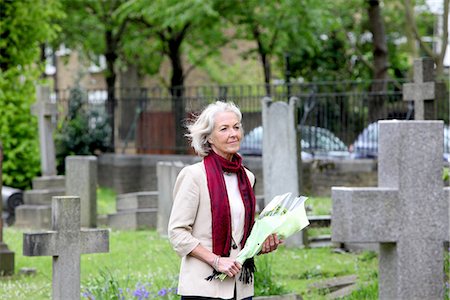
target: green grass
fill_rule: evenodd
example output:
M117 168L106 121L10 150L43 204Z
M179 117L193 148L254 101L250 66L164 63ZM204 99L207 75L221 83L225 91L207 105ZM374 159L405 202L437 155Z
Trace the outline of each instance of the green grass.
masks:
M141 231L111 231L110 236L110 253L82 255L81 276L83 291L87 287L92 288L103 284L115 282L116 286L127 289L135 290L138 283L152 285L145 288L155 294L163 288L172 288L176 287L180 259L171 248L167 239L160 237L155 231L145 230ZM255 258L258 267L266 265L265 270L271 269L274 283L280 283L283 290L300 294L306 299L321 299L321 295L314 291L309 291L308 286L312 283L321 279L336 276L350 274L358 274L363 284L376 273L377 261L376 256L370 256L370 259L363 259L364 254L341 254L333 253L330 248L310 249L288 249L283 246L274 253ZM4 239L11 250L15 252L15 276L0 278L0 294L3 299L49 299L51 295L51 285L52 259L48 257L26 257L22 255L22 237L23 231L12 228L6 228ZM37 274L29 276L18 275L20 268L36 268ZM264 276L257 274L257 280L262 280ZM270 269L264 261L268 258L270 265ZM171 293L169 298L177 299Z
M96 299L119 299L111 294L122 288L127 299L138 299L131 294L138 289L148 291L155 296L163 289L171 289L176 288L180 259L171 248L167 239L161 237L153 230L143 230L139 231L110 231L110 253L82 255L81 266L81 274L82 292L89 292L96 295ZM326 299L319 291L309 288L311 284L320 280L337 276L356 274L358 278L358 290L345 299L349 300L378 298L377 285L377 268L378 262L376 254L372 252L363 252L359 254L343 253L334 253L332 248L294 249L281 246L278 250L270 254L256 257L256 264L260 271L256 273L256 295L268 294L269 290L283 292L292 292L300 295L306 300ZM51 299L52 261L51 257L26 257L22 255L22 241L23 231L9 227L4 230L4 240L15 254L15 275L8 277L0 277L0 299L35 299ZM115 209L115 195L110 189L98 189L98 204L99 214L113 213ZM312 197L306 202L313 209L309 214L330 214L331 199ZM35 268L37 273L31 276L19 275L20 268ZM325 234L330 229L310 229L316 231L315 234ZM179 299L171 292L162 297L168 299ZM449 256L447 252L446 265L450 263ZM448 278L448 266L446 272ZM448 288L446 299L448 299Z
M330 215L331 213L332 202L330 197L309 197L309 198L305 203L307 210L308 208L308 215Z
M116 200L116 194L113 189L105 188L98 188L97 191L97 213L100 215L104 215L111 214L116 212L116 206L115 208Z

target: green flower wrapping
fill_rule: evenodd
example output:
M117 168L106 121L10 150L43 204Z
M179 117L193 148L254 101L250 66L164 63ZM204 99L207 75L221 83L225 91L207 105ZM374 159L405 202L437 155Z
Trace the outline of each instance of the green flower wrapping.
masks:
M285 194L276 196L272 200L260 214L254 224L251 232L246 242L244 247L238 254L236 259L241 265L248 259L253 257L261 251L264 241L272 234L277 234L281 239L285 239L309 225L309 221L306 214L304 203L308 198L303 196L294 198L290 192ZM217 278L224 280L227 276L226 274L220 273Z

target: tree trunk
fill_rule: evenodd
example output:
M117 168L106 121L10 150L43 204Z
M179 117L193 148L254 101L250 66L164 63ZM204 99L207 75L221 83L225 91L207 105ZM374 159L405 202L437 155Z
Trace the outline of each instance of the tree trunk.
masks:
M387 89L388 65L388 54L385 30L379 0L368 0L368 11L370 31L371 31L373 38L373 47L374 67L373 82L371 86L371 96L369 99L369 122L373 122L386 117L384 110L385 93Z
M116 44L114 40L112 31L106 31L105 35L106 41L106 50L105 55L107 67L105 78L107 86L107 96L106 109L108 118L108 122L111 129L111 136L109 148L109 152L115 152L115 106L116 102L115 95L115 87L116 75L114 67L116 61L118 57L117 53L115 52Z
M185 109L184 88L184 83L183 68L181 60L181 53L180 49L182 40L183 37L178 36L172 38L168 41L169 55L172 67L172 73L170 90L172 98L172 111L174 112L175 126L175 141L176 153L182 154L186 152L186 145L184 139L184 134L183 121L186 115Z
M261 57L261 61L263 66L264 71L264 75L266 91L267 96L270 96L271 94L270 83L271 76L271 72L270 57L265 53L260 53Z

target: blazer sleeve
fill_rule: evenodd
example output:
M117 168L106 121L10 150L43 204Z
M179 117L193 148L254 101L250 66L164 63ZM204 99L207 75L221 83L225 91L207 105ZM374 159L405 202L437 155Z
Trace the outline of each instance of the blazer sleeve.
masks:
M200 197L200 190L198 182L195 181L196 176L190 167L185 167L179 174L176 181L173 193L173 204L168 226L168 236L173 248L180 257L183 257L189 254L200 242L199 240L192 235L192 227L196 218Z

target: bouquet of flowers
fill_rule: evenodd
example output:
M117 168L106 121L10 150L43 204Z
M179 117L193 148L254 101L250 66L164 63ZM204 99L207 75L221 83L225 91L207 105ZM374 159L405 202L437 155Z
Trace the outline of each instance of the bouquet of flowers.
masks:
M261 251L264 242L269 235L276 233L282 239L286 238L308 226L309 222L305 210L304 203L308 198L303 196L297 197L293 196L290 192L286 194L275 196L259 215L254 224L251 232L246 242L244 247L238 254L236 259L241 265L248 259L253 257ZM224 280L227 276L226 274L220 273L217 278Z

